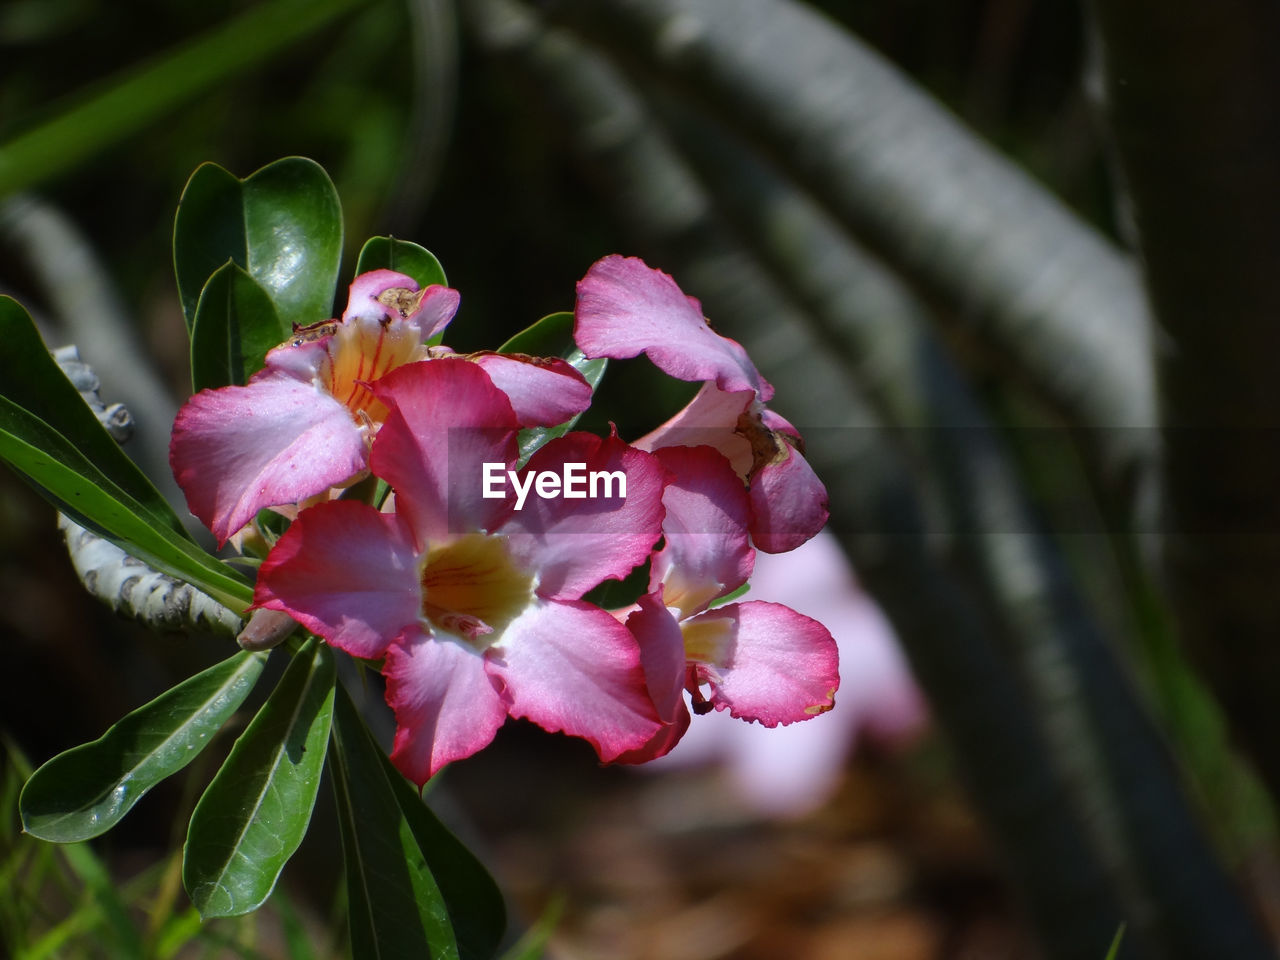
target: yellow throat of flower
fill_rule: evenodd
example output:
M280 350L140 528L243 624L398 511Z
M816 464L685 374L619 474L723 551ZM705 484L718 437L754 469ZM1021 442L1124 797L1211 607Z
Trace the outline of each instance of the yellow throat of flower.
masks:
M366 386L400 366L427 357L426 349L420 341L420 331L416 325L394 320L376 320L356 319L338 325L337 331L327 347L330 359L327 387L332 395L347 406L357 421L367 418L372 424L381 425L389 411Z
M501 539L483 534L467 534L428 551L421 572L423 604L422 617L427 625L466 640L481 649L498 640L506 627L528 607L534 597L534 577L512 562Z

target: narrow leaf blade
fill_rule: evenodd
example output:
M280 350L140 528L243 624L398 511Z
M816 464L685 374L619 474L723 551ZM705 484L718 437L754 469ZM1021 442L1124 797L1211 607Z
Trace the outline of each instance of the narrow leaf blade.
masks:
M81 454L71 442L40 419L0 395L0 458L6 461L56 507L81 524L103 536L156 569L188 581L231 609L243 610L251 599L252 589L244 579L191 541L184 532L177 531L157 518L156 511L134 499Z
M392 784L401 809L437 883L447 908L462 960L486 960L495 954L506 929L506 910L502 894L490 873L468 848L437 818L413 786L395 768L385 754L374 745L385 772Z
M187 540L191 539L164 497L107 432L54 360L26 310L11 297L0 297L0 382L0 396L45 424L71 444L82 459L87 461L140 505L154 524Z
M447 906L416 838L398 803L393 783L382 763L382 751L374 744L345 690L338 691L333 728L333 774L348 883L348 908L353 960L371 960L388 957L422 957L437 960L460 960Z
M286 862L294 854L306 831L316 799L331 723L335 677L333 658L329 648L313 639L296 655L280 683L231 750L230 755L201 798L193 813L184 850L183 883L202 917L239 916L255 910L268 898Z
M38 769L27 781L18 803L25 831L37 837L54 842L74 842L98 836L113 827L149 789L191 762L244 700L262 672L265 655L240 653L199 673L124 717L100 738L57 755Z

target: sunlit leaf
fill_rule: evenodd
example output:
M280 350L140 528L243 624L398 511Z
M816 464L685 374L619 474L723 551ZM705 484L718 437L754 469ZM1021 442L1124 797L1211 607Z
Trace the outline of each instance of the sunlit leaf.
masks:
M60 842L84 840L102 834L116 824L148 790L192 761L248 695L262 671L266 655L240 653L194 676L124 717L100 738L67 751L46 762L28 779L19 801L24 830L42 839Z
M497 350L501 353L519 353L534 356L563 358L582 375L594 390L599 386L607 367L607 358L588 359L576 345L572 336L574 318L572 312L559 312L547 316L512 337ZM524 461L543 445L567 433L578 422L580 414L563 423L552 427L538 427L521 430L519 436L520 460Z
M0 458L6 461L44 497L78 523L115 543L128 553L160 571L192 583L208 595L236 611L244 610L252 596L252 588L240 575L201 549L183 533L157 519L155 507L140 503L83 456L78 447L29 412L0 395Z
M206 283L200 296L191 333L191 369L193 390L243 384L262 367L266 353L291 335L291 326L281 320L267 291L251 276L233 261L227 261Z
M18 302L6 296L0 297L0 396L41 421L67 441L79 454L135 501L151 522L185 539L189 538L176 515L156 488L106 431L80 394L57 365L27 312Z
M255 910L268 898L286 862L294 854L306 831L318 791L331 723L335 677L333 658L328 646L313 639L297 654L279 684L231 750L230 755L204 793L193 812L184 851L183 882L194 904L204 918L241 915Z
M174 226L174 261L181 298L189 329L194 327L200 294L208 280L230 259L242 268L267 292L282 323L306 325L330 318L342 247L342 215L337 193L327 173L314 161L293 156L274 162L241 180L215 164L205 163L193 173L182 195Z

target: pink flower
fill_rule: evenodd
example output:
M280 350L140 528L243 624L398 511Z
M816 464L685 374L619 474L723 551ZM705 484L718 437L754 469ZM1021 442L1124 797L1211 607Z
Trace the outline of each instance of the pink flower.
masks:
M823 532L787 556L760 556L753 572L749 596L781 602L829 626L838 646L842 676L839 707L819 722L766 731L753 724L737 723L721 712L700 718L674 750L645 768L655 772L717 760L726 766L736 798L759 814L797 817L820 807L840 786L847 757L864 742L895 748L912 743L927 726L927 708L889 624L875 603L858 587L849 564L832 535Z
M298 330L293 338L268 353L265 367L245 385L201 391L183 407L175 421L170 450L171 465L193 513L212 530L221 545L265 507L297 504L366 475L370 442L388 415L386 406L376 397L371 384L398 367L433 356L424 342L445 328L458 308L458 292L435 284L422 290L410 277L384 269L360 275L351 285L348 305L341 319ZM535 361L531 358L479 355L475 357L511 395L524 425L556 425L590 404L591 387L563 360Z
M611 439L574 432L541 448L516 481L583 463L587 471L623 471L627 494L581 499L529 497L519 511L512 500L484 497L484 463L514 467L520 422L508 397L479 365L455 357L403 366L373 384L371 393L388 411L372 446L370 465L395 491L395 513L382 513L360 502L332 501L302 511L260 568L254 606L287 612L311 631L358 658L383 658L388 698L398 721L392 759L407 776L422 784L445 764L485 747L509 714L589 740L606 762L642 745L660 729L634 638L612 615L580 598L604 579L619 579L647 557L661 532L663 471L656 457Z
M596 262L578 284L574 335L579 347L587 357L630 358L643 352L662 370L675 378L705 384L688 406L667 423L634 444L641 449L708 444L723 453L748 485L750 496L750 532L757 548L770 553L789 552L823 527L828 517L826 489L802 455L802 441L796 428L764 405L773 397L773 389L755 367L740 344L711 330L697 300L684 294L669 275L647 266L642 260L613 255Z
M663 548L652 556L649 590L625 621L640 643L651 695L666 726L647 745L624 758L633 763L661 756L675 746L691 722L682 693L690 694L695 714L726 710L731 716L772 727L808 719L830 710L840 683L837 646L824 625L781 604L762 601L732 603L712 609L710 604L740 588L751 574L755 556L745 532L749 497L722 455L706 446L662 448L655 454L670 475L664 493Z

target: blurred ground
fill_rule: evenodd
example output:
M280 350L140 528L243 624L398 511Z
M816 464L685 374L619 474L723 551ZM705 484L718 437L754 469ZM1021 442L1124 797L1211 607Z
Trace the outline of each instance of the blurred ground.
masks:
M547 955L554 960L919 960L938 958L1020 958L1036 956L989 850L934 744L895 756L865 750L848 768L834 798L813 813L787 821L762 820L742 802L730 779L710 767L653 774L594 765L590 753L569 745L538 755L534 746L550 739L520 725L509 725L494 749L448 772L447 795L461 804L488 844L479 848L508 891L516 910L513 923L530 923L557 897L564 897L565 909Z

